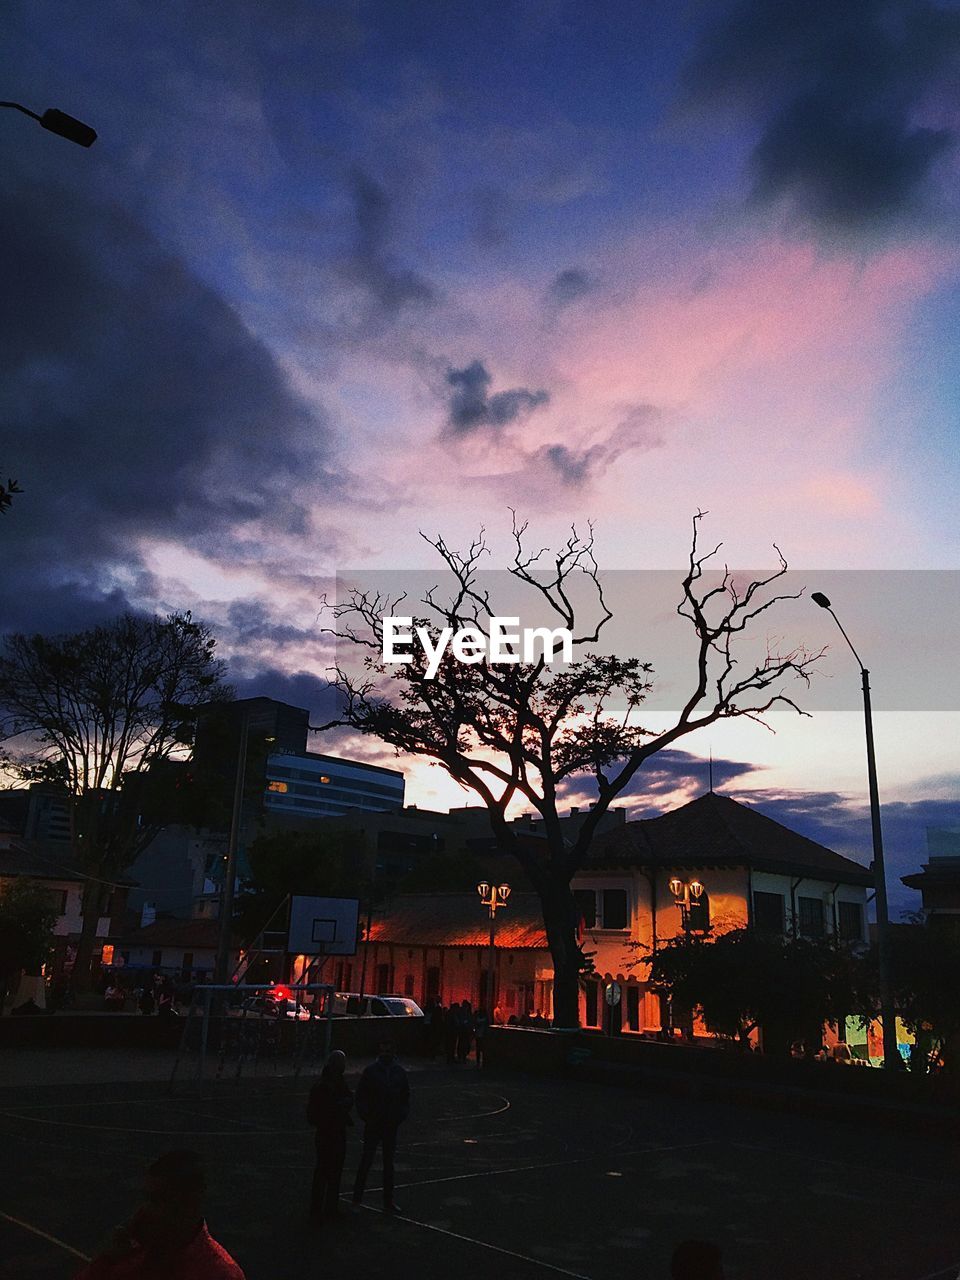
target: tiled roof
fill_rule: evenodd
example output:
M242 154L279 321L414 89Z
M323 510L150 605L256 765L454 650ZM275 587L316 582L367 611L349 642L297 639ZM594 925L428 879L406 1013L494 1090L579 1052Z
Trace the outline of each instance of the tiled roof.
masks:
M390 901L384 910L374 915L370 935L371 941L413 946L487 947L489 943L489 916L476 893L402 894ZM517 892L511 895L506 906L496 912L496 941L499 949L547 949L547 941L537 896L532 893Z
M873 876L867 868L793 831L748 805L709 791L688 804L655 818L639 820L598 836L588 861L591 868L639 865L669 867L720 865L724 866L749 866L756 870L805 875L863 886L873 885Z

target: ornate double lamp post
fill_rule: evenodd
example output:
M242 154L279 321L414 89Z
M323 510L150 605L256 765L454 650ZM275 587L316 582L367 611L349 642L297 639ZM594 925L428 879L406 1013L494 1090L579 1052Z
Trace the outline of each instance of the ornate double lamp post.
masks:
M480 882L477 886L477 891L483 905L489 909L489 948L487 990L487 1014L492 1019L493 1009L496 1003L494 987L495 981L496 953L495 935L496 921L496 911L505 906L511 892L511 887L505 883L495 887L487 882Z
M689 940L691 930L690 921L690 912L692 907L698 903L704 892L704 885L695 878L688 882L677 876L673 876L669 882L669 887L674 897L675 905L680 908L682 924L685 938Z

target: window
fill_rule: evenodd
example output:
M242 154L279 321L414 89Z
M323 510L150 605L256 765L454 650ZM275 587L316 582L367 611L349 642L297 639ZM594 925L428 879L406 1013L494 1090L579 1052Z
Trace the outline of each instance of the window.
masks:
M55 911L58 915L66 915L68 899L68 890L49 890L48 894L51 910Z
M426 976L426 997L435 999L439 997L440 991L440 968L436 966L427 967Z
M407 974L404 980L404 995L408 997L413 997L414 993L414 978L412 974Z
M162 951L158 949L152 952L151 967L158 968L162 966Z
M194 956L192 952L184 952L182 961L181 972L183 981L189 981L192 971Z
M863 908L861 903L840 901L838 905L838 917L839 935L842 940L851 941L863 941Z
M627 893L625 889L604 889L602 893L602 928L613 930L624 930L628 928Z
M620 888L612 889L574 889L574 899L585 929L624 930L629 929L629 919L627 890Z
M391 991L392 985L392 967L388 964L378 964L376 968L377 989L380 994L387 994Z
M763 891L754 891L753 897L754 917L754 927L761 932L782 935L785 931L785 904L784 895L776 893Z
M824 913L824 904L822 898L798 897L799 932L801 936L809 938L822 938L825 932Z
M597 924L597 911L596 892L592 889L578 889L573 891L574 899L585 929L595 928Z

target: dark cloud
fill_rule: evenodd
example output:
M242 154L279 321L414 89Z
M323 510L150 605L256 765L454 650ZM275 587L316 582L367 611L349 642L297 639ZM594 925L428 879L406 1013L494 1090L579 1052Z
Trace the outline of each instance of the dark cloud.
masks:
M955 101L955 77L960 61L960 13L920 0L810 0L804 4L772 4L767 0L740 0L709 30L685 76L687 100L710 107L732 106L760 128L751 157L754 198L760 201L786 200L800 217L828 231L859 231L921 210L928 199L934 164L956 141L953 130L924 125L921 114L941 88Z
M576 302L590 292L594 286L590 276L584 271L578 268L568 268L558 273L551 282L546 292L546 302L556 308L561 308Z
M356 226L355 244L347 268L347 275L355 283L362 287L385 317L394 318L407 305L427 306L437 301L437 292L426 279L398 262L391 248L392 222L392 207L390 198L383 187L362 170L355 169L351 177L351 190Z
M239 600L230 604L227 616L234 642L241 646L266 644L279 645L295 643L315 636L315 632L273 619L267 606L260 600Z
M339 483L328 470L329 436L325 418L293 392L269 350L248 331L224 299L160 246L129 214L97 197L26 182L0 201L0 241L4 246L4 283L0 293L0 420L3 424L5 462L25 489L4 522L4 567L0 608L6 627L47 626L60 607L76 621L88 599L94 612L105 590L132 594L148 585L140 559L139 540L153 537L225 552L234 526L250 521L273 533L300 536L309 530L309 511L293 495L307 480L329 494ZM105 586L104 565L123 566L123 574Z
M638 405L632 407L613 431L605 438L584 449L573 449L562 443L553 443L542 446L530 456L528 465L535 471L546 471L564 485L573 488L583 487L604 471L628 450L649 450L660 447L663 441L653 425L659 414L653 406Z
M630 821L642 817L652 817L709 790L711 766L708 761L680 749L665 749L651 758L631 781L618 800L615 807L627 809ZM723 758L715 758L712 766L714 790L719 790L761 771L764 766ZM596 799L597 790L594 780L589 775L579 775L565 781L561 790L563 803L588 805ZM684 797L677 801L678 791Z
M549 395L545 390L531 391L523 388L507 390L490 395L492 376L482 361L476 360L462 369L448 368L445 381L452 390L449 401L447 426L450 433L457 436L465 436L483 427L499 430L549 401Z
M275 668L263 668L242 675L238 678L231 675L231 682L238 698L269 697L288 704L305 708L310 712L310 723L315 725L325 722L337 713L338 697L336 691L327 680L307 672L287 673ZM314 750L324 750L314 741L308 741L308 748Z

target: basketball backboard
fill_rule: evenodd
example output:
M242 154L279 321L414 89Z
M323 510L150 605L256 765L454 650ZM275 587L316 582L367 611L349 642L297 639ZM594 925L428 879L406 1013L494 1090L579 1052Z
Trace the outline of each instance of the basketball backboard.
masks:
M296 955L330 955L351 956L356 954L358 929L359 900L352 898L337 898L296 895L291 898L291 904L287 948L288 953Z

